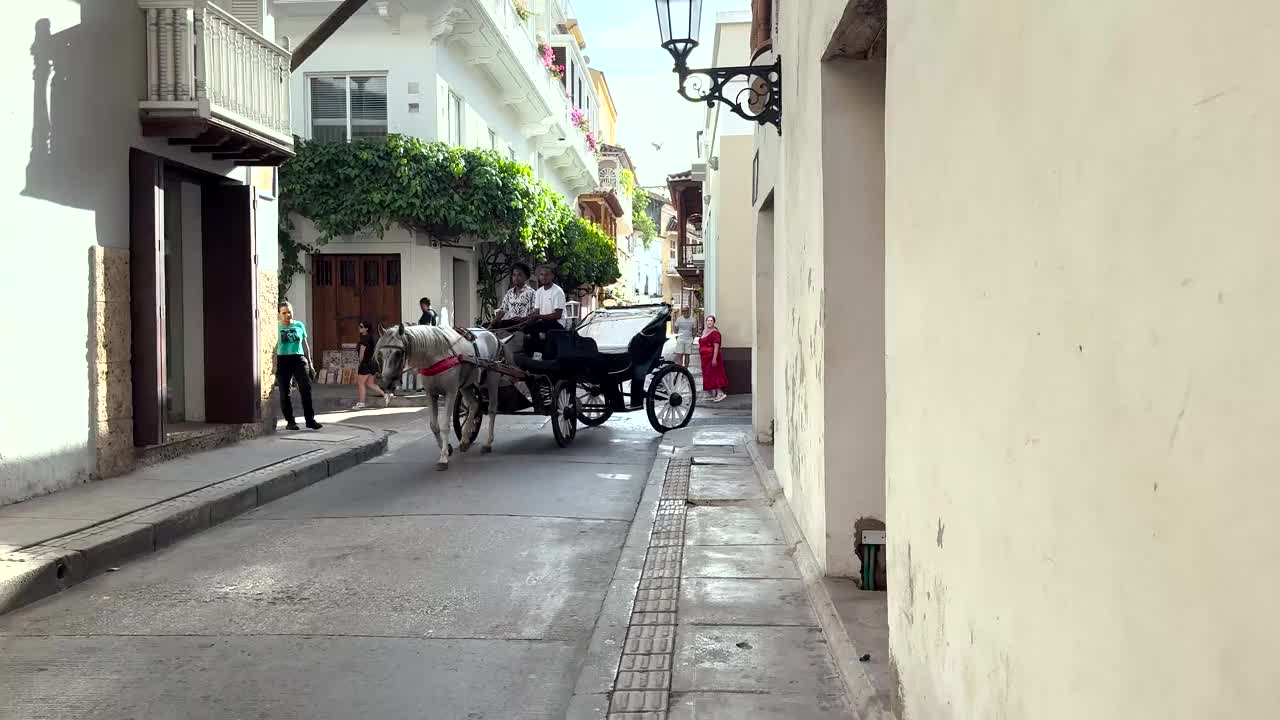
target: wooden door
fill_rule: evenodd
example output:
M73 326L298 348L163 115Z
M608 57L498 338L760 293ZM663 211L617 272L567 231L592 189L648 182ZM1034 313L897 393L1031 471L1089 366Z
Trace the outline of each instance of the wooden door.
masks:
M357 342L359 323L363 320L377 326L389 326L404 320L416 321L417 317L401 318L401 284L400 259L398 255L314 255L312 259L312 295L311 332L316 353L340 349L342 345Z
M202 187L202 233L203 251L206 418L213 423L253 423L259 421L261 413L258 346L256 245L254 234L254 189L250 187L207 184Z
M165 289L163 256L164 234L164 160L133 148L130 153L130 272L132 397L134 410L134 444L140 446L158 445L164 441L164 388L166 373L164 362L165 334L164 309Z

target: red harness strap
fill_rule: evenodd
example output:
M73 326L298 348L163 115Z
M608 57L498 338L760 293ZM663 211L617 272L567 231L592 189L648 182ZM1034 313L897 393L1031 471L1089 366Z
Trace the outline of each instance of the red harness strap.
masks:
M461 362L460 356L456 355L452 355L425 369L420 369L421 376L434 376L454 367L458 366Z

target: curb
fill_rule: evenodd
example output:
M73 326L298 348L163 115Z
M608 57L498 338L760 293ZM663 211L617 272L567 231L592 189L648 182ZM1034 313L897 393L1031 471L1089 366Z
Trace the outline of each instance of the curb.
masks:
M386 452L389 434L378 433L374 437L326 449L319 449L158 503L86 529L46 541L35 546L0 554L0 615L62 591L78 583L186 538L255 508L295 492Z
M782 529L785 542L795 548L794 558L810 601L842 679L851 708L859 720L898 720L893 712L877 701L877 691L870 677L862 668L858 659L861 652L850 638L847 630L839 617L830 594L823 581L824 576L798 525L786 496L774 473L768 469L760 455L757 443L747 435L745 445L752 460L755 473L765 490L772 510Z

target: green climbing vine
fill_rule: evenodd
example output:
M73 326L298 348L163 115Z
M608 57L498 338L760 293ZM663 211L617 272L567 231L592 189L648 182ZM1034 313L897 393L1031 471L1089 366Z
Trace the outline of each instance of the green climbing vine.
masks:
M613 283L620 274L609 238L592 225L577 218L562 197L534 177L531 168L490 151L456 147L393 134L384 140L343 143L300 141L295 155L280 171L281 204L280 237L282 298L293 275L305 272L305 255L338 237L371 231L380 236L397 225L441 243L473 243L480 263L479 295L484 319L492 315L498 301L496 295L514 261L545 262L558 266L565 289ZM291 217L294 213L313 222L317 235L312 245L297 240Z
M646 190L633 186L632 195L632 205L633 225L636 233L640 238L646 251L659 232L657 226L648 213L648 206L650 202L650 198Z

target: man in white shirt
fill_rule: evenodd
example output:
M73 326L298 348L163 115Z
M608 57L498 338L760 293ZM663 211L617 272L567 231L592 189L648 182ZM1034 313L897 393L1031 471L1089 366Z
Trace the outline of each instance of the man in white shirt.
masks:
M538 287L536 291L533 306L529 311L525 348L530 354L543 351L548 333L555 330L564 330L563 315L566 303L564 291L554 283L554 271L546 265L537 268Z
M554 283L555 276L553 270L547 266L539 266L538 271L538 287L535 293L534 307L535 321L554 321L564 326L563 315L566 304L566 297L564 291Z

